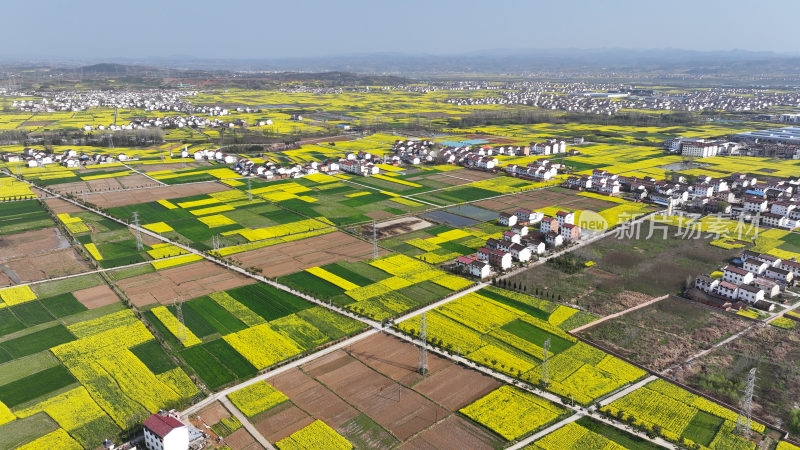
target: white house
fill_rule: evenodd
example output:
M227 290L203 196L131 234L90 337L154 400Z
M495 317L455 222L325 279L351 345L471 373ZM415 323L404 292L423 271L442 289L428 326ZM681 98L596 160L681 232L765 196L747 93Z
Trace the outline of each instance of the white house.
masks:
M739 287L737 297L740 301L741 300L745 301L751 304L755 303L758 301L764 300L764 291L758 287L747 285L743 285Z
M523 223L532 224L538 222L543 218L544 214L540 212L536 212L526 209L517 209L515 212L519 223Z
M513 226L517 223L518 217L509 213L500 213L498 219L498 224L504 226Z
M770 279L776 280L780 283L791 283L793 279L793 273L789 271L782 269L774 267L769 267L765 272L765 276Z
M755 196L744 198L743 205L745 211L756 212L766 212L768 207L768 202L766 198Z
M511 253L513 258L521 262L526 262L530 260L532 256L531 249L525 246L518 243L514 243L509 246L510 253Z
M563 243L563 236L554 231L549 231L551 232L545 233L545 242L550 245L556 247L560 247Z
M723 270L723 280L726 282L737 285L742 284L747 284L751 283L754 278L753 273L743 269L737 267L731 266L726 266Z
M772 298L780 294L780 285L774 281L761 277L756 277L753 282L752 285L761 289L765 292L766 297Z
M558 211L555 216L556 220L558 221L559 225L563 227L566 224L574 224L574 216L575 218L574 212Z
M505 231L502 235L502 239L510 242L519 244L521 239L520 235L512 231Z
M542 241L524 241L523 244L527 246L531 251L537 255L541 255L545 253L546 249L545 243Z
M781 215L766 212L768 213L761 214L761 223L767 226L772 227L778 227L783 228L787 227L789 222L788 217Z
M730 283L726 281L721 281L717 286L716 290L716 294L729 299L734 300L738 300L738 293L739 287L735 284Z
M710 276L704 274L697 277L695 281L695 288L708 293L715 291L720 282L718 279L711 278Z
M477 260L473 260L469 265L468 268L470 274L479 278L484 279L492 274L491 268L489 264L485 262Z
M795 261L786 260L781 262L780 267L781 268L792 273L794 278L800 277L800 263Z
M188 427L177 419L169 415L152 414L143 424L145 447L150 450L187 450L189 447L189 434Z
M513 226L511 227L511 231L518 234L523 237L528 235L529 231L529 230L528 226L524 225L519 225L517 226Z
M684 156L704 158L716 156L719 151L719 145L711 142L702 142L701 140L693 141L686 140L680 145L681 153Z
M764 273L770 265L765 262L759 260L753 259L747 259L743 261L743 269L749 272L760 275Z
M775 214L782 216L787 216L797 207L794 203L778 201L774 202L770 205L770 213Z
M498 267L504 270L509 269L512 265L512 257L511 253L500 250L495 249L489 251L489 263L494 267Z
M555 232L557 233L559 229L559 222L555 219L548 217L544 217L540 223L540 231L543 233Z

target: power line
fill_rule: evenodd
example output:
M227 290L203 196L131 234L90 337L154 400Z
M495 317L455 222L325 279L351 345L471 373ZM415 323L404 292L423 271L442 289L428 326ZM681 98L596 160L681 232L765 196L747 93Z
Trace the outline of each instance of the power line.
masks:
M372 229L372 230L373 252L372 259L377 259L378 257L378 250L377 233L376 222L373 218Z

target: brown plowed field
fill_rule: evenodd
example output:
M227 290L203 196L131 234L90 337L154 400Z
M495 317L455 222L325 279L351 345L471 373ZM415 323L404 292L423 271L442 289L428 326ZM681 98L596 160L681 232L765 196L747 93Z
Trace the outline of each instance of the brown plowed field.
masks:
M372 257L372 245L341 232L335 232L300 240L271 246L236 254L235 258L241 262L240 266L245 267L255 266L261 268L264 276L275 277L293 273L310 267L319 266L343 260L352 261L358 261ZM380 255L386 254L385 250Z
M121 280L116 283L136 306L142 306L154 303L169 304L180 295L183 300L187 300L220 291L256 282L251 279L227 270L207 261L200 261L192 264L162 270Z
M475 206L491 209L500 212L512 212L519 208L524 208L533 210L549 206L558 206L576 210L589 210L597 212L615 206L616 203L606 201L577 195L578 191L573 191L561 188L552 188L550 189L541 189L530 192L506 196L478 202L474 203Z
M216 192L230 190L230 187L224 185L216 182L202 182L204 183L184 184L137 190L89 194L86 197L87 201L103 208L109 208L147 202L151 202L163 199L170 199Z
M458 366L443 358L433 355L428 356L429 373L424 377L417 372L419 352L417 347L387 334L376 334L349 347L329 354L266 381L289 397L293 405L281 405L259 416L257 427L271 440L284 437L300 427L286 424L291 419L306 425L312 419L320 419L355 443L360 443L376 448L390 447L406 441L407 448L490 448L500 446L500 440L490 432L458 416L456 411L500 386L500 382L474 371ZM438 430L447 434L430 433L430 430Z

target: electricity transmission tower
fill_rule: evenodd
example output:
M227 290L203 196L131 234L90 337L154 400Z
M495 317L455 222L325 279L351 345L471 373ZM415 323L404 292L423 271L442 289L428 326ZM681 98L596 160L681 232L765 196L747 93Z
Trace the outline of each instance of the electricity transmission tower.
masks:
M251 183L252 178L248 177L248 194L249 202L252 202L253 197Z
M372 258L377 260L378 256L378 249L377 234L376 221L374 220L373 219L372 228L373 253Z
M133 215L133 223L135 227L135 231L136 243L137 251L143 250L143 246L140 229L139 228L139 221L138 212L134 210Z
M738 416L735 431L738 434L749 436L751 431L752 402L757 367L753 367L749 373L745 390L741 405L741 409Z
M549 337L543 344L543 361L541 367L541 379L542 383L545 387L549 385L549 362L550 346L551 342Z
M424 375L428 372L427 355L427 334L426 317L426 313L422 313L421 322L420 338L422 342L420 347L419 372Z
M214 251L216 251L220 249L221 248L220 235L216 234L212 236L212 246Z
M176 316L179 322L178 327L178 338L181 343L185 345L185 342L187 338L186 328L184 322L182 310L182 302L180 297L173 301L176 311Z

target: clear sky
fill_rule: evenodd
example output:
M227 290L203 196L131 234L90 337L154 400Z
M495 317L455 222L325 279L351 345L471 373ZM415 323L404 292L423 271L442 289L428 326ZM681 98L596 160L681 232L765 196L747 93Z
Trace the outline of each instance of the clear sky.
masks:
M59 0L1 0L0 56L88 58L121 57L141 58L180 55L199 57L260 59L386 52L417 54L456 54L491 49L614 48L670 48L700 50L727 50L736 49L800 53L800 0L568 0L339 0L249 0L135 0L131 1Z

